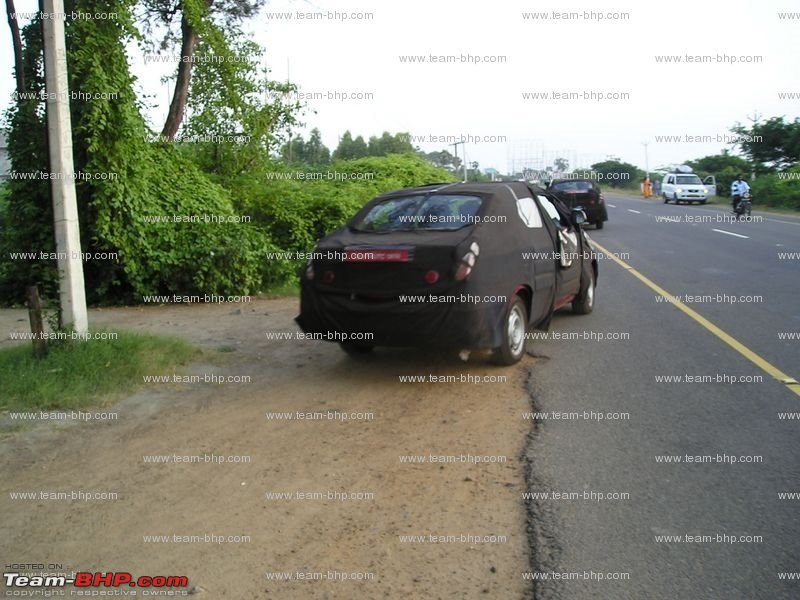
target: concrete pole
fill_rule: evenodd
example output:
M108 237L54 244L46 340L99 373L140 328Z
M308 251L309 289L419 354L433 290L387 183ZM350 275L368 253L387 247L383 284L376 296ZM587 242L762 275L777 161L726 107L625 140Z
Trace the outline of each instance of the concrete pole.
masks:
M63 15L64 11L63 0L43 0L43 11L51 14L43 20L47 124L48 132L50 167L54 174L51 179L51 190L54 213L54 222L59 280L61 325L84 335L88 328L77 204L75 190L71 122L68 92L68 79Z

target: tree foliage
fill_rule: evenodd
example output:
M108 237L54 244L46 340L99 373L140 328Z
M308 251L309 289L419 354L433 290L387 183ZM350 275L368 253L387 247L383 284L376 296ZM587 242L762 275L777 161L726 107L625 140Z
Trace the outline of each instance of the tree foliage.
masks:
M738 136L738 140L735 145L754 166L757 174L768 173L786 169L800 162L800 118L796 118L792 121L787 121L782 117L773 117L763 122L755 122L748 127L738 123L730 130Z

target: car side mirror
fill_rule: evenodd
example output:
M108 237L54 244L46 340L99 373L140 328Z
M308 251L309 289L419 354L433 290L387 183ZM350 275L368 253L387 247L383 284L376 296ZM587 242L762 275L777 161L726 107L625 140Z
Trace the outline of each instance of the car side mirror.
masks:
M587 222L587 216L583 209L578 207L572 209L571 214L572 220L575 225L581 225Z

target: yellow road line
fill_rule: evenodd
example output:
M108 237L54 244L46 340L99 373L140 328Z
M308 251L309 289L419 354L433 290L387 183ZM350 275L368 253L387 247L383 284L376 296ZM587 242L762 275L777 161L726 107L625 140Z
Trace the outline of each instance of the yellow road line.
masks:
M786 374L701 315L628 264L600 245L592 239L592 245L650 288L707 330L775 379L781 382L791 391L800 396L800 382Z

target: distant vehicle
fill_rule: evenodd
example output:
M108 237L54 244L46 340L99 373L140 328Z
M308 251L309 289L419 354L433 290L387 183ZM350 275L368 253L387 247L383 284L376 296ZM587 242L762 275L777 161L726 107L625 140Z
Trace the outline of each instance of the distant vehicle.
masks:
M592 224L598 229L603 229L604 223L608 220L607 209L600 187L594 181L587 179L554 179L546 189L555 195L571 210L575 208L581 208L585 211L587 218L587 223Z
M661 187L661 193L665 203L672 201L676 204L681 202L705 204L709 196L715 195L716 185L714 176L705 177L705 182L687 166L683 165L675 168L664 176Z
M575 313L586 314L593 310L598 269L596 255L580 226L587 216L580 210L568 211L558 199L539 188L523 182L437 184L384 193L366 204L344 227L319 240L301 280L300 315L295 319L304 332L338 343L348 354L363 354L378 346L418 346L451 348L463 350L492 350L497 363L508 365L518 362L524 354L528 327L548 330L553 312L570 303Z

